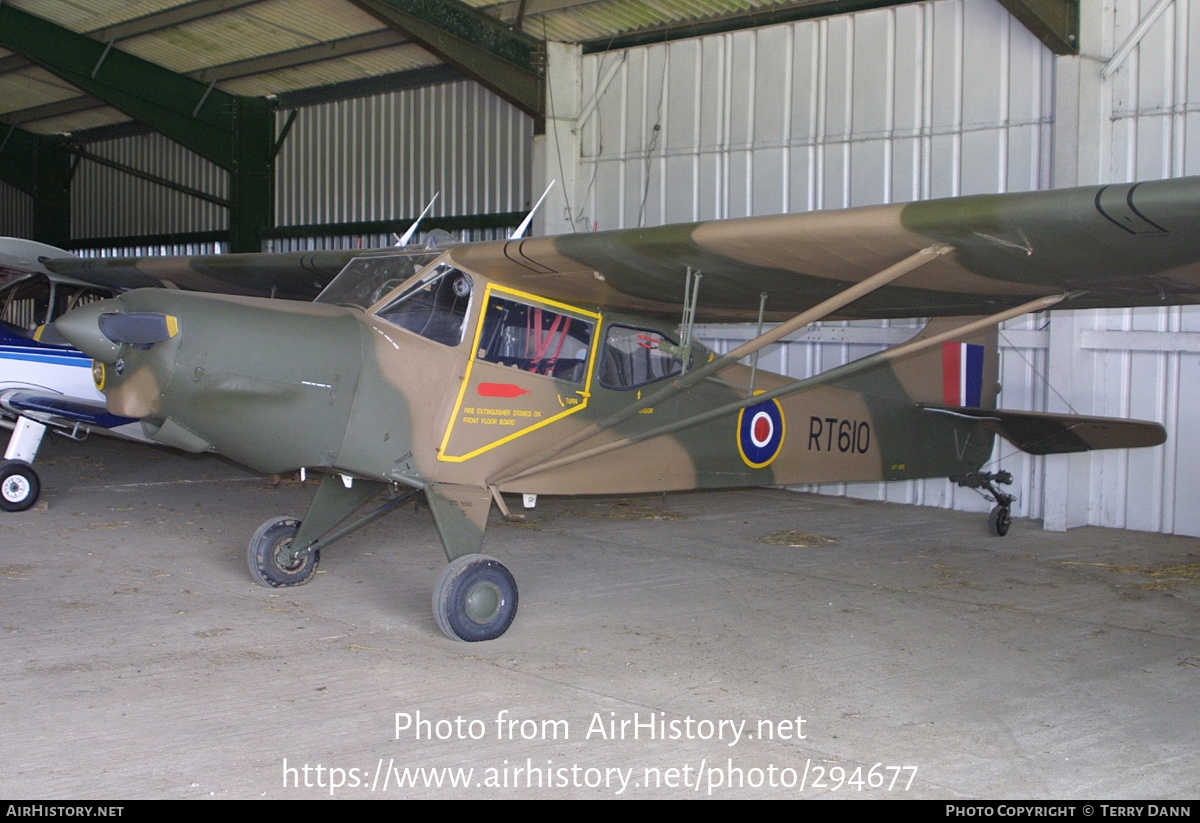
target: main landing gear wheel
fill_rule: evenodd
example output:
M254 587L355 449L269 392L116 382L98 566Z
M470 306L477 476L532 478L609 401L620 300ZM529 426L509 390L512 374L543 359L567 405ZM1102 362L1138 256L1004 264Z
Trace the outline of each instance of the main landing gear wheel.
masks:
M492 557L482 554L470 554L455 559L443 571L433 591L433 612L438 627L451 639L473 642L494 639L504 634L514 619L518 604L518 592L514 578L507 568Z
M40 481L37 474L29 464L23 461L10 460L0 463L0 509L7 512L20 512L28 509L35 504L40 494Z
M285 555L299 529L301 521L294 517L280 516L263 523L253 535L248 545L247 558L250 571L255 580L262 585L274 588L294 587L307 583L315 573L319 562L319 550L314 550L295 560L289 562Z
M988 525L990 533L996 536L1003 537L1008 533L1011 522L1011 516L1009 507L1005 505L996 505L990 512Z

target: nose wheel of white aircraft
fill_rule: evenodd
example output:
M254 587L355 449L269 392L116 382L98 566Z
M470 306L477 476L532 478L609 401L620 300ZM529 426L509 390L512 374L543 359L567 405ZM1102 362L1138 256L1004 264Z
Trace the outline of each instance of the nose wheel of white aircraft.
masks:
M473 642L495 639L506 631L515 617L518 604L518 593L515 580L507 568L492 557L482 554L468 554L451 561L442 573L433 591L433 612L438 627L451 639Z
M293 540L299 530L301 521L294 517L282 516L267 521L260 526L249 541L247 555L250 572L257 582L265 586L276 588L294 587L307 583L315 573L319 562L319 551L314 549L297 555L289 551Z
M28 509L35 504L40 494L40 481L38 475L27 462L15 460L8 460L0 464L0 509L9 512L20 512Z

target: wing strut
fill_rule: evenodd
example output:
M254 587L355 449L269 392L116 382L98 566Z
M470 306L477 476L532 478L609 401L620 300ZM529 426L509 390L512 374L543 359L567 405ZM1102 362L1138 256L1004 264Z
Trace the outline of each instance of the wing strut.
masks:
M967 335L1017 316L1050 308L1070 296L1066 293L1036 299L1022 305L954 328L939 334L902 344L802 380L794 381L771 391L766 391L687 418L587 450L538 464L494 481L495 486L586 459L656 437L679 431L775 398L835 382L876 367L888 361L917 353L953 338Z
M688 389L725 368L798 330L835 312L852 302L886 285L919 267L953 251L954 247L946 244L933 244L847 288L843 291L706 364L681 375L662 387L560 442L547 454L517 463L505 469L509 474L494 482L498 484L523 476L533 466L545 466L544 459L551 458L636 415L643 409L656 405ZM766 399L765 395L755 395L755 400L746 405Z

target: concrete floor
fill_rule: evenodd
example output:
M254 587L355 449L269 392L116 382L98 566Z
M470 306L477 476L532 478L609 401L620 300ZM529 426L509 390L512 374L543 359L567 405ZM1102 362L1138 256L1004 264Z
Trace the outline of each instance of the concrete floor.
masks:
M520 615L505 637L483 645L450 642L430 616L430 590L444 562L428 510L408 507L328 549L316 580L302 589L270 590L254 585L245 567L244 544L258 523L276 514L302 514L312 488L286 482L276 488L223 461L96 439L81 446L50 437L40 459L45 508L3 517L0 565L0 764L0 795L11 798L634 797L1020 798L1193 798L1200 795L1200 588L1200 542L1189 539L1090 528L1054 535L1019 520L1005 540L987 536L983 516L759 490L626 499L544 499L524 525L492 521L486 547L509 566L520 584ZM809 535L797 546L763 541L789 529Z

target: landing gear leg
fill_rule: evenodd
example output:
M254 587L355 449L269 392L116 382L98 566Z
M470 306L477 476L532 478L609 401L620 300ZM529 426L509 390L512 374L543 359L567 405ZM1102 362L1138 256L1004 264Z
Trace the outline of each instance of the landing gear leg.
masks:
M1016 497L1000 490L996 484L1009 485L1014 481L1011 473L1006 471L994 472L973 472L960 478L952 478L961 486L986 491L984 496L996 503L989 515L988 526L992 535L1003 537L1008 533L1011 522L1010 508Z

